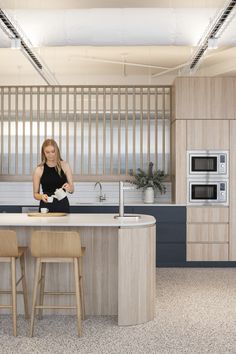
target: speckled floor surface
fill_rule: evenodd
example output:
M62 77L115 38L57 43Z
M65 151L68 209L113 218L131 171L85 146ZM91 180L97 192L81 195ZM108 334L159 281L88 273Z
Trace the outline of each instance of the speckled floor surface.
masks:
M212 269L189 269L173 268L165 269L157 269L157 284L156 315L155 320L146 324L132 327L117 327L115 317L89 317L83 323L83 338L76 337L76 318L72 316L45 316L43 320L35 322L35 338L27 338L28 324L21 315L18 320L18 337L16 338L10 335L12 329L10 316L0 316L0 354L40 353L47 354L51 353L62 354L66 353L95 354L143 354L148 353L173 354L196 353L203 354L207 353L218 354L236 353L236 268Z

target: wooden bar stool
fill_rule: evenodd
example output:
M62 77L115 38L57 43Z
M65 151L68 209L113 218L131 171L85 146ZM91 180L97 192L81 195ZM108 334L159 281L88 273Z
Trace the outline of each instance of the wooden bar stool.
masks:
M36 266L35 273L33 294L31 319L30 336L33 337L35 314L35 310L39 308L39 318L41 318L43 309L76 309L78 325L78 335L82 336L81 318L84 319L85 313L82 268L82 257L85 252L85 248L81 246L80 236L78 232L70 231L34 231L31 237L31 252L34 257L36 257ZM44 291L45 285L45 280L46 264L49 263L73 263L74 267L75 292L48 292ZM44 295L67 295L76 294L76 306L55 306L43 305ZM40 284L39 305L37 305L37 296L39 284Z
M0 262L6 262L11 264L11 290L1 290L0 294L12 294L12 301L11 305L0 305L0 308L8 308L12 309L13 325L13 335L16 336L17 334L17 318L16 320L17 312L17 294L23 294L24 301L25 317L26 319L29 318L28 305L28 297L26 281L25 276L25 253L28 247L18 247L17 240L16 232L9 230L0 230ZM21 276L17 282L16 280L16 259L19 259L20 263L21 272ZM22 280L22 287L23 291L17 291L17 286Z

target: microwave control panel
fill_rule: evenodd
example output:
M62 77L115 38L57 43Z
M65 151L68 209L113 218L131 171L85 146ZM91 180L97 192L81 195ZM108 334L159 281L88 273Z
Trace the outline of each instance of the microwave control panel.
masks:
M226 156L225 154L221 154L219 157L219 173L222 174L226 174L227 172Z
M219 191L219 200L222 201L226 201L226 196L227 198L226 193L226 183L222 182L221 184L220 182Z

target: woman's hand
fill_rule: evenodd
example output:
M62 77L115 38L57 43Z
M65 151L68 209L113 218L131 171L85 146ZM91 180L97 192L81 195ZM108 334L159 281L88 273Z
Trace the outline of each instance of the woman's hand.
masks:
M42 201L47 203L48 199L48 195L47 194L43 194L42 193L41 198Z
M72 193L70 184L68 183L64 183L66 184L63 184L62 188L66 190L68 193Z

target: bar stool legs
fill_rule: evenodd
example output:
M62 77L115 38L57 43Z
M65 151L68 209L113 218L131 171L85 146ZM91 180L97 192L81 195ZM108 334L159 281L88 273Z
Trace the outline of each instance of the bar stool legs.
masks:
M37 291L39 280L40 271L41 265L40 260L41 259L37 258L36 262L34 286L33 291L32 305L31 320L30 333L30 337L34 336L33 335L34 327L35 313L36 305L37 295Z
M74 258L74 269L75 283L76 301L77 318L78 324L78 336L80 336L82 335L81 318L81 307L80 290L79 277L80 277L78 261L78 258Z
M17 315L16 300L16 266L15 257L11 257L11 275L12 299L12 310L13 328L13 335L16 336L17 334L16 313Z
M28 303L28 293L26 281L25 272L25 259L24 252L20 257L20 266L21 270L22 282L23 296L24 302L25 318L28 319L30 318L29 314Z
M63 309L76 309L78 328L78 336L82 336L82 330L81 319L84 319L85 315L84 297L83 282L82 271L81 267L82 263L80 258L74 257L76 258L67 259L67 262L73 263L74 273L75 288L75 292L73 293L70 292L69 294L75 294L76 300L76 306L51 306L43 305L44 294L57 295L61 294L66 295L66 292L61 293L57 292L44 292L45 284L45 279L46 263L48 262L52 263L53 262L57 263L56 259L50 258L45 258L41 259L36 257L36 264L33 293L32 304L31 320L30 331L30 337L32 337L34 333L34 329L35 315L37 308L38 310L39 318L42 318L42 313L44 308ZM39 305L37 305L37 299L38 289L39 291ZM63 258L59 260L63 263Z
M40 281L40 288L39 305L42 306L43 306L44 298L45 280L46 264L47 263L43 263L41 264ZM43 309L44 308L40 308L39 310L38 317L40 319L42 319Z
M17 334L17 294L23 294L24 300L25 319L29 319L28 302L28 295L26 282L25 275L25 259L24 255L27 248L25 247L19 247L17 253L18 251L18 256L9 257L5 257L1 256L0 258L0 262L5 262L10 264L11 276L11 290L1 290L0 293L5 294L11 294L11 304L7 305L0 305L0 308L10 308L12 312L13 334L15 337ZM17 282L16 280L16 259L19 258L20 261L21 275ZM17 291L17 287L20 282L22 282L22 287L23 291Z
M46 230L44 231L33 231L31 238L31 253L36 259L36 265L34 283L32 309L31 318L30 335L32 338L34 331L35 311L39 310L39 316L41 319L42 315L43 309L76 309L78 328L78 335L81 336L82 332L81 317L84 317L84 307L83 284L82 271L80 257L81 259L85 252L85 248L81 246L81 242L79 232L73 231L52 231ZM45 272L47 263L73 263L74 274L75 292L67 291L60 292L52 291L45 291ZM76 306L67 306L69 305L58 306L44 305L44 295L75 295L76 302ZM39 305L37 305L37 296L39 283L40 284Z
M80 300L81 306L81 317L83 321L85 318L85 308L84 291L83 274L83 266L82 257L80 257L79 260L79 280L80 294L81 302ZM82 248L83 250L83 247Z

